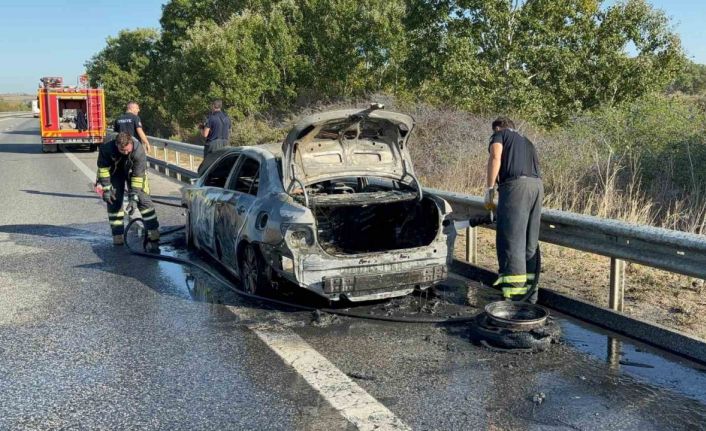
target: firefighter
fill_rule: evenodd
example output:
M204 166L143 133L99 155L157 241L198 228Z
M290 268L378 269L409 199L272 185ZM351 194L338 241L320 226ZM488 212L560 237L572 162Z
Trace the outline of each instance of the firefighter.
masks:
M493 133L489 145L489 158L487 166L486 190L484 200L486 209L497 210L496 246L499 266L499 277L494 285L502 289L504 298L508 300L526 300L536 304L537 296L536 288L527 298L530 288L534 284L538 261L538 242L542 202L544 193L536 150L532 142L514 130L514 124L508 117L498 117L492 124ZM498 195L497 208L494 200L496 192Z
M129 179L128 194L128 211L131 212L136 205L141 214L147 234L148 239L146 250L155 252L159 250L159 225L154 207L149 194L149 185L147 175L147 163L146 154L141 143L127 133L122 132L113 140L100 146L97 164L98 168L97 181L102 187L102 198L107 203L108 216L113 238L113 245L123 245L124 222L123 199L126 183Z
M117 133L124 132L137 139L143 144L147 153L151 152L151 147L147 138L143 130L141 119L138 115L140 111L139 105L136 102L132 101L127 104L126 112L116 119L114 123L114 131Z

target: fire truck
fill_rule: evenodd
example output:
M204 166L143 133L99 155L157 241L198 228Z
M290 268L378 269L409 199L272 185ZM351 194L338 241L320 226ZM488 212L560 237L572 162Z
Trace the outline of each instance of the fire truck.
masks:
M91 151L95 151L98 145L104 142L106 131L105 104L103 88L89 88L87 76L82 75L77 86L64 86L62 77L47 77L41 78L37 96L39 103L40 127L42 148L43 152L56 152L59 145L66 146L87 146Z

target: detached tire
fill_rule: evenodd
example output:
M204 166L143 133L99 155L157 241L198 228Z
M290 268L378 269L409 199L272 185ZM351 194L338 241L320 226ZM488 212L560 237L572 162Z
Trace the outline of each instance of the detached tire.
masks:
M239 272L244 292L255 295L261 295L267 291L270 287L271 279L269 268L264 260L253 246L254 245L248 243L243 248L240 254L239 268Z
M521 351L544 351L551 345L552 341L557 340L560 334L560 329L557 323L553 320L548 320L545 326L529 331L512 331L508 329L493 326L488 323L485 312L477 316L470 328L470 333L472 341L482 344L486 344L491 348L510 351L514 350Z

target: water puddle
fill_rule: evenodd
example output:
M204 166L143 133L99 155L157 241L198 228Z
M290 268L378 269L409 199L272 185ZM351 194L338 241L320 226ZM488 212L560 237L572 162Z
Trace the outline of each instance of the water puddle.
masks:
M610 370L629 376L639 381L681 394L706 404L706 367L674 355L596 327L566 316L561 315L559 320L563 333L563 340L574 348L586 354L607 364Z

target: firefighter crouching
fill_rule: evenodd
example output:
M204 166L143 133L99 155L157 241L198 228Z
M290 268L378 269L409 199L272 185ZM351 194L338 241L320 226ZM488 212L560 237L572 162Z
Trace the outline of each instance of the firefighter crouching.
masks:
M102 199L107 203L108 216L113 238L113 245L123 245L124 221L123 199L126 182L129 181L128 192L128 212L132 211L136 205L141 214L148 238L145 250L155 252L159 250L159 225L154 207L149 194L149 185L147 177L147 164L146 153L142 144L127 133L119 133L115 139L105 144L101 145L97 163L98 168L97 181L103 189Z

